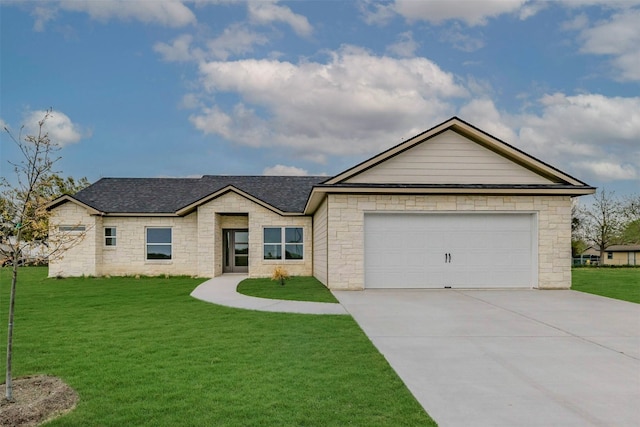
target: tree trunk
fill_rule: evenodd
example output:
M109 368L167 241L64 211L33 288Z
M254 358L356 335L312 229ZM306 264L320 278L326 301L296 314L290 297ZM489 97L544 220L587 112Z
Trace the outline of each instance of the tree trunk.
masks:
M13 336L14 318L15 298L18 269L18 255L14 255L11 287L10 296L10 301L8 326L7 345L6 372L6 392L5 397L7 401L13 401L12 372L12 358Z

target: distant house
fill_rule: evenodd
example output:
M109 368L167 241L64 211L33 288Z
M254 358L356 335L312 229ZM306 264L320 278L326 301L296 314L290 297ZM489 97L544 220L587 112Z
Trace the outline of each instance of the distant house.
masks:
M49 276L160 274L177 274L207 277L239 272L255 277L269 276L276 266L282 266L294 275L313 275L331 289L398 288L569 288L571 284L571 197L594 193L594 188L455 117L332 177L212 176L178 179L150 178L104 178L73 196L63 196L50 203L52 233L75 231L87 233L83 241L49 264Z
M605 256L602 261L603 265L640 265L640 245L613 245L605 249Z
M606 248L604 258L600 263L603 265L640 265L640 245L613 245ZM600 254L600 248L591 246L581 254L585 259L588 257L597 257L599 262Z

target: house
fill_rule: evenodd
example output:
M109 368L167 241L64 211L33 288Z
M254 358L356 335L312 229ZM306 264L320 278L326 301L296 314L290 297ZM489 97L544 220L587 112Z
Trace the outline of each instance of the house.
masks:
M604 259L602 259L602 265L640 265L640 245L611 245L604 250L605 254ZM589 247L582 255L597 255L599 259L600 251L598 247Z
M331 178L323 177L224 176L176 179L154 178L104 178L73 196L62 196L50 204L52 232L83 232L87 236L60 259L50 260L49 276L178 274L211 277L240 271L252 277L269 276L277 265L285 267L291 275L313 275L330 289L399 288L569 288L571 283L571 197L594 193L594 188L494 137L457 117L452 118Z

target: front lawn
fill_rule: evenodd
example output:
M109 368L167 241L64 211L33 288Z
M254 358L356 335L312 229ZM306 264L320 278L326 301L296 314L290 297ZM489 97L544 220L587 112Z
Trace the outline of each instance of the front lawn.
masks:
M394 426L435 425L350 316L322 316L259 312L222 307L190 298L189 293L202 281L190 278L102 278L46 279L46 268L20 268L15 325L14 376L45 374L61 377L79 393L80 401L74 412L52 422L52 426L341 426ZM5 326L8 302L9 270L0 269L0 318ZM7 345L4 332L0 337L1 349ZM5 369L3 356L0 368Z
M572 289L575 290L636 303L640 303L640 268L593 268L574 268L572 271Z
M331 292L320 282L315 277L301 276L295 276L286 280L285 285L280 285L279 281L274 281L269 278L255 278L243 280L237 287L238 292L246 295L264 298L286 300L307 301L337 303L338 302Z

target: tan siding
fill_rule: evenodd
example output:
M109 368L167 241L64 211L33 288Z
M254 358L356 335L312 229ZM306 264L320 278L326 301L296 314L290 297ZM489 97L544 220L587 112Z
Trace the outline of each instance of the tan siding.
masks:
M468 139L453 131L447 131L442 134L424 142L346 181L347 183L398 184L551 184L549 180L515 163Z
M612 252L612 259L608 259L608 251L605 251L603 263L605 265L629 265L629 252ZM635 261L636 264L632 264L630 265L635 265L640 264L640 252L635 252L635 258L632 254L631 259L632 263Z
M313 273L316 278L326 286L328 286L327 255L327 209L328 199L325 199L318 208L315 213L313 219Z

